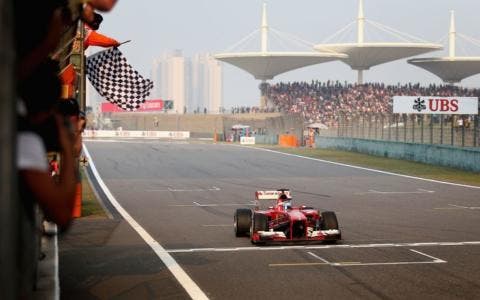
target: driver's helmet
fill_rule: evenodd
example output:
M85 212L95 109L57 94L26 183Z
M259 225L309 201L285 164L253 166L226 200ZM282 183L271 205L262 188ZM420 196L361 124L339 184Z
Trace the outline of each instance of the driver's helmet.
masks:
M284 210L286 210L291 207L291 204L286 194L281 194L278 199L277 202L278 206L283 207Z

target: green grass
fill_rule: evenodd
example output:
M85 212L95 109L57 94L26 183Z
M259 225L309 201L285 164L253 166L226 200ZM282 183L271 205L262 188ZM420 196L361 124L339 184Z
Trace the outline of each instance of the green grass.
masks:
M480 173L470 172L452 168L437 166L415 162L381 157L346 151L308 148L285 148L277 146L261 146L257 145L257 147L265 148L287 153L295 154L299 155L348 164L407 175L438 180L471 185L480 186Z
M103 208L100 204L86 176L84 168L80 168L82 185L82 217L107 217Z

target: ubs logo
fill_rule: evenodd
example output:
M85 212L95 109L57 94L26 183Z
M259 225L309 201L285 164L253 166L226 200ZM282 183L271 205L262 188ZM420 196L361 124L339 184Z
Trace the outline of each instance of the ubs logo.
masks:
M425 100L422 100L420 97L414 100L414 102L413 109L418 111L419 112L420 112L426 109Z

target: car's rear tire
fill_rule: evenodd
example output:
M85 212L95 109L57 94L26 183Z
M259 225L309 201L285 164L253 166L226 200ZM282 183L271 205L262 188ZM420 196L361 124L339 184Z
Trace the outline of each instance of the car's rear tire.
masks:
M250 230L251 242L255 244L260 242L253 240L253 234L254 232L263 231L267 231L268 229L268 218L266 215L258 213L254 213L253 215L252 222Z
M234 216L234 230L235 234L237 237L244 236L248 234L250 230L252 219L252 213L251 209L237 209Z
M335 212L331 211L325 211L321 213L322 218L321 225L321 229L324 230L337 230L339 229L338 222Z

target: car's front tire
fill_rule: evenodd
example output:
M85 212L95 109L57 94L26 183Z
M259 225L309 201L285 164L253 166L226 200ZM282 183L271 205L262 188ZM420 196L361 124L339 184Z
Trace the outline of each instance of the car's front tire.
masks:
M325 211L321 213L322 218L321 223L321 229L324 230L337 230L339 229L338 222L335 212L331 211Z
M244 236L248 234L250 230L252 219L252 213L251 209L237 209L234 216L234 230L235 234L237 237Z

